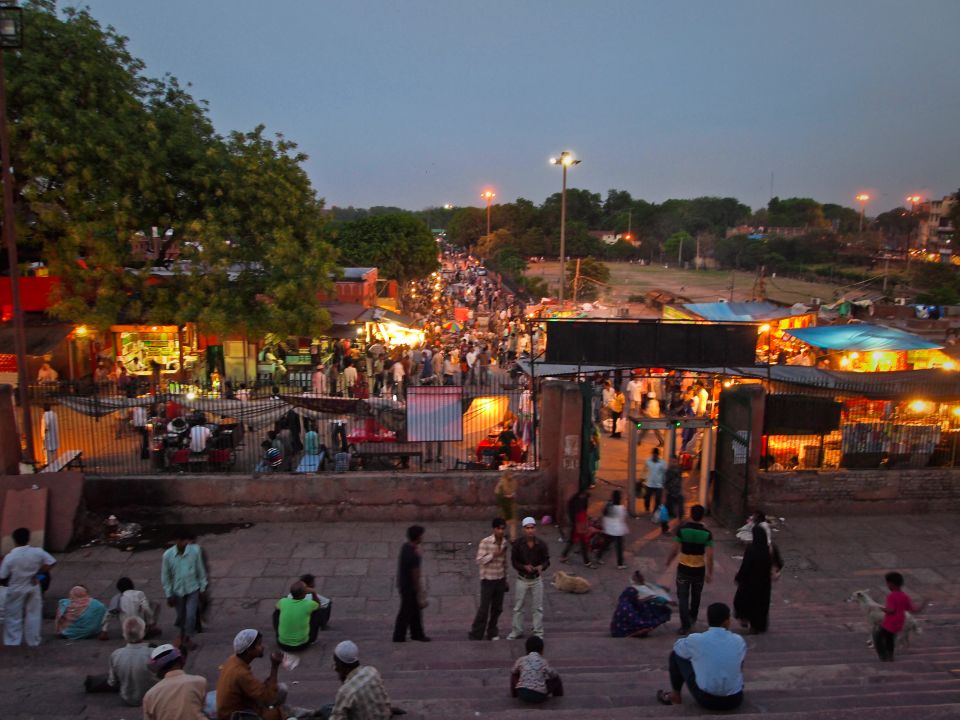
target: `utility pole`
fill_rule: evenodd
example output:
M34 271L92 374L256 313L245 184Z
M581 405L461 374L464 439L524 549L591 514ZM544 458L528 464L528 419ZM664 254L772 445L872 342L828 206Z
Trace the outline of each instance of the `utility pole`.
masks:
M698 233L696 237L696 249L695 270L698 270L700 267L700 233Z
M735 277L735 270L731 270L731 273L729 289L729 302L733 302L734 297Z
M581 259L577 258L575 274L572 291L573 291L573 301L575 305L577 303L579 282L580 278L580 273Z

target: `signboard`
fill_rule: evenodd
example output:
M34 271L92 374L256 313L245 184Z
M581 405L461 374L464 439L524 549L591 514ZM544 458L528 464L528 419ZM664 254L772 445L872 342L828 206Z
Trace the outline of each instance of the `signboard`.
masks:
M463 440L462 400L463 388L455 386L420 386L408 388L406 405L407 417L407 440L411 442L439 442Z

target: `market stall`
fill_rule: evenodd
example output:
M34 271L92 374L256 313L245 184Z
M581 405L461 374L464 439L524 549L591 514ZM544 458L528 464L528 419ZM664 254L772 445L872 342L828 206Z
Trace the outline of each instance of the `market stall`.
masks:
M786 334L812 348L818 358L818 365L829 369L859 372L883 372L942 368L948 370L956 369L955 361L941 351L944 345L932 342L920 336L885 326L865 323L813 327L787 330Z

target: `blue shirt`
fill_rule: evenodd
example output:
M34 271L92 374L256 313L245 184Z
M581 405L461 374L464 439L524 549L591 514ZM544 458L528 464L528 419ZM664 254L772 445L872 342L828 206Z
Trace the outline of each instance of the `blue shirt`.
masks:
M646 481L647 488L663 488L667 469L667 464L661 460L654 462L652 458L646 461L647 472Z
M188 544L181 556L176 545L165 551L162 560L161 578L165 596L169 598L173 596L184 596L197 591L204 591L207 586L207 578L200 548L195 544Z
M710 627L706 632L692 634L675 642L674 651L679 657L689 660L693 667L697 686L705 692L715 696L723 697L733 695L743 690L743 678L741 667L746 655L746 644L742 637L721 627Z

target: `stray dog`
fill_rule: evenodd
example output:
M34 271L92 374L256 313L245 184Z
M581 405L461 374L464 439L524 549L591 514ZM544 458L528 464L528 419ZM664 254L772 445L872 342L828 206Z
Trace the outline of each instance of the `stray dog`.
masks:
M873 633L879 626L884 616L883 606L875 601L871 596L869 590L855 590L845 602L856 602L864 613L872 631L867 642L868 647L873 647ZM923 631L913 614L907 612L903 629L897 635L898 644L904 648L909 646L911 634L919 634Z
M590 592L591 588L590 582L585 578L562 571L557 571L554 575L551 583L553 587L565 592L580 594Z

